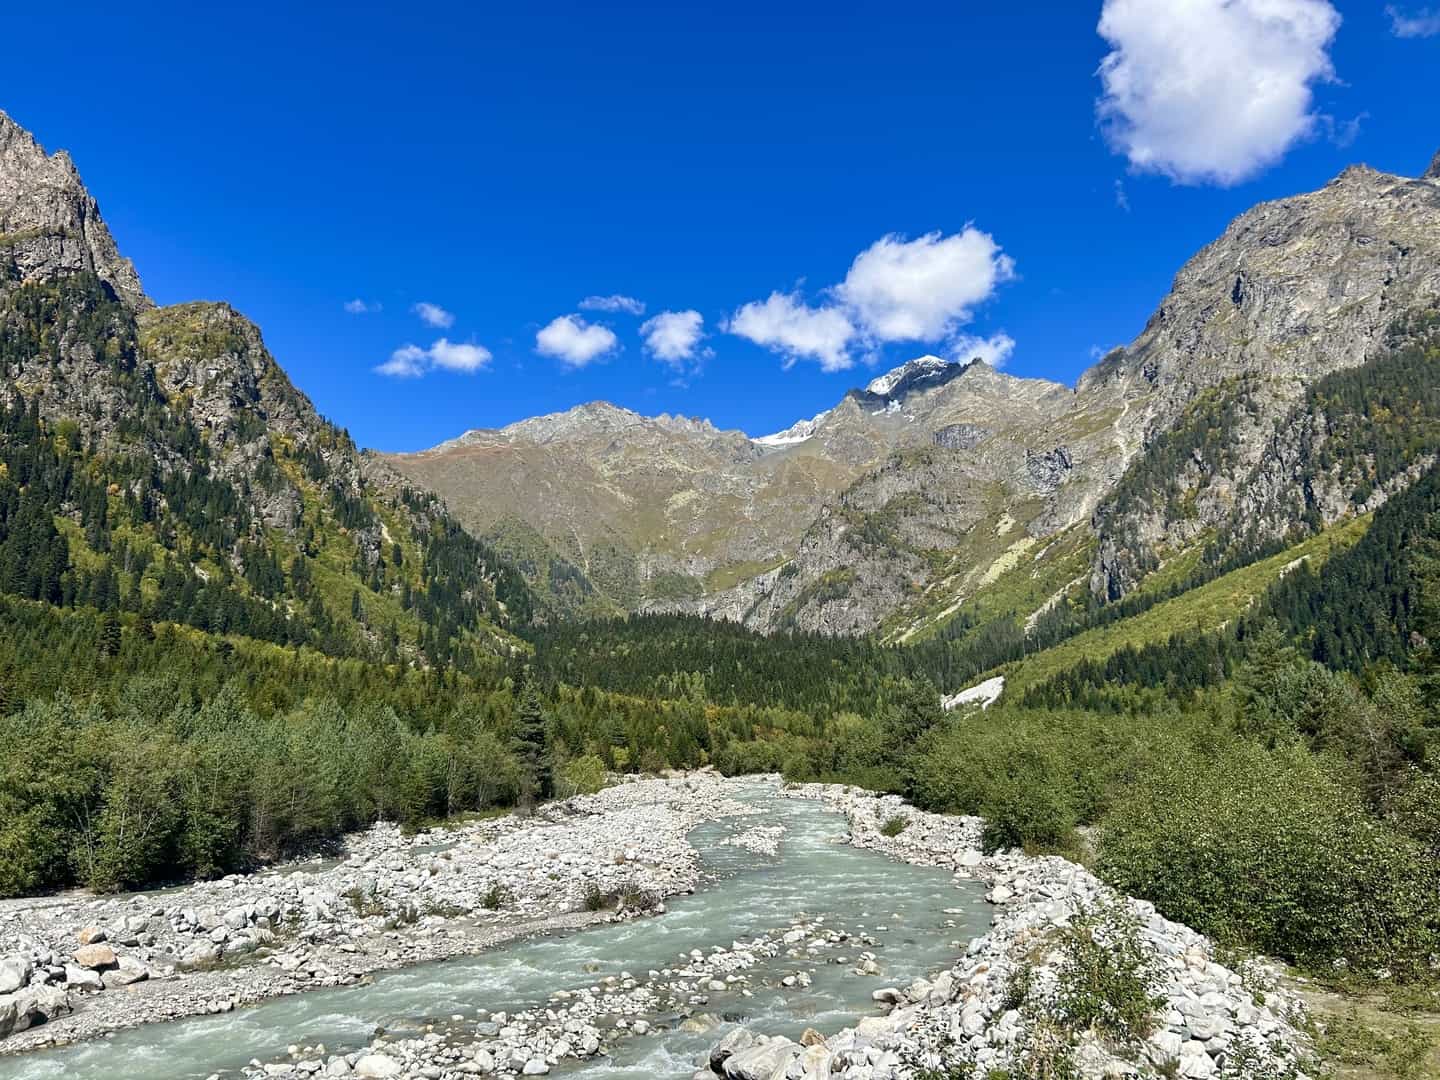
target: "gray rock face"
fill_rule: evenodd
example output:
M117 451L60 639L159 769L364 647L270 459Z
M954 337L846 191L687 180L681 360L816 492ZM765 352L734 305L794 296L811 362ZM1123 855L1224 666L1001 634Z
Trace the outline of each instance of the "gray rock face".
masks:
M1210 474L1198 469L1176 478L1187 495L1184 515L1154 501L1118 514L1102 504L1093 524L1100 545L1090 579L1094 594L1115 599L1133 588L1143 575L1147 552L1173 550L1230 521L1248 519L1257 506L1236 494L1258 470L1297 447L1300 433L1279 428L1308 385L1327 374L1363 364L1383 348L1387 331L1398 315L1435 305L1440 288L1440 177L1409 179L1355 165L1319 191L1260 205L1244 214L1181 269L1170 292L1135 342L1082 376L1076 395L1082 397L1110 388L1124 408L1116 433L1129 461L1160 432L1171 429L1201 395L1231 395L1240 381L1249 380L1251 404L1228 442L1226 467ZM1269 525L1279 536L1298 519L1282 512Z
M1037 491L1046 495L1053 494L1064 481L1074 464L1073 458L1068 448L1061 446L1047 452L1027 451L1025 461L1026 474Z
M1437 152L1424 175L1424 178L1431 179L1440 180L1440 151Z
M935 445L944 449L959 450L967 450L975 448L990 434L988 430L975 424L963 423L955 423L938 429L934 434L933 440Z
M152 306L130 261L121 257L94 200L84 186L69 155L62 150L50 156L29 134L0 110L0 280L8 263L21 281L48 281L81 271L93 271L131 308L137 310Z

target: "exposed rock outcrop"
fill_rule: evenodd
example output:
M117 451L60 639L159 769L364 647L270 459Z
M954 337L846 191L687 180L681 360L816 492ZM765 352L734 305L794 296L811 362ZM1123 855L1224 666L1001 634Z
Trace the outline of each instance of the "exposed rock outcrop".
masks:
M139 310L154 306L144 292L132 262L122 258L94 200L84 186L70 156L62 150L50 155L28 133L0 110L0 281L4 281L7 265L13 278L23 281L49 281L83 271L94 272L132 309Z

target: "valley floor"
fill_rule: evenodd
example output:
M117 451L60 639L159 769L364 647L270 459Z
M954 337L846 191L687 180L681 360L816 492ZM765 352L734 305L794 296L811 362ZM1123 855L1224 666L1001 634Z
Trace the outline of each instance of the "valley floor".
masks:
M377 1035L364 1051L328 1055L322 1046L295 1047L289 1059L246 1068L251 1077L357 1076L455 1079L494 1072L534 1075L606 1060L618 1035L708 1033L696 1077L890 1080L897 1077L982 1075L1000 1068L1024 1076L1039 1045L1071 1061L1080 1076L1303 1077L1311 1070L1297 997L1261 963L1226 968L1204 936L1163 918L1147 903L1117 896L1082 867L1061 858L980 852L981 820L924 813L893 797L832 785L799 785L779 793L843 815L827 834L808 836L807 859L834 859L835 841L940 873L942 903L988 900L995 918L987 933L953 944L936 975L872 992L880 1013L836 1034L768 1032L755 995L762 989L801 994L813 979L876 975L874 923L857 932L799 906L807 891L784 894L773 930L701 952L666 970L598 976L587 990L552 992L546 1008L437 1028ZM368 973L470 954L519 937L665 909L661 899L695 889L702 873L692 831L706 822L755 814L756 783L776 798L776 778L731 780L705 773L636 781L547 806L534 817L509 816L408 836L383 825L353 837L340 859L152 893L106 898L68 897L0 905L0 1023L14 1010L0 1053L13 1054L175 1017L226 1011L263 998L361 982ZM1080 1016L1068 986L1091 938L1118 956L1132 931L1135 963L1149 972L1151 998L1140 998L1149 1019L1128 1029ZM736 825L720 843L753 869L788 842L783 814ZM712 997L756 1018L748 1028L698 1009ZM940 927L984 927L958 906ZM614 1075L679 1075L673 1063ZM720 895L728 907L757 901L753 891ZM878 895L871 915L894 910L899 898ZM652 931L664 939L669 918Z

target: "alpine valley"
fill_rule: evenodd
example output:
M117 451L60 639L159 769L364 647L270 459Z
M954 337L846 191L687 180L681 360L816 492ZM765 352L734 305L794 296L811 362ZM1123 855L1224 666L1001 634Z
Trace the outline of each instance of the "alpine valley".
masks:
M1143 330L1068 386L924 354L849 391L828 410L764 437L592 402L402 455L362 449L293 385L252 322L222 301L155 305L70 160L0 116L0 1078L466 1078L479 1075L758 1080L1295 1080L1440 1076L1440 243L1440 155L1415 178L1353 165L1319 190L1255 206L1182 267Z

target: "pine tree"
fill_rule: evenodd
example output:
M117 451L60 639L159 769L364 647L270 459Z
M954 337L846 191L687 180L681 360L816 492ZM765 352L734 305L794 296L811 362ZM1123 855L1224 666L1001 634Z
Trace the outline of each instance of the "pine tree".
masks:
M122 629L118 614L113 610L109 610L102 617L98 637L98 650L101 657L110 658L118 655L122 644Z
M526 689L517 713L517 754L530 782L529 796L533 801L548 797L552 789L551 764L547 744L548 717L533 681Z

